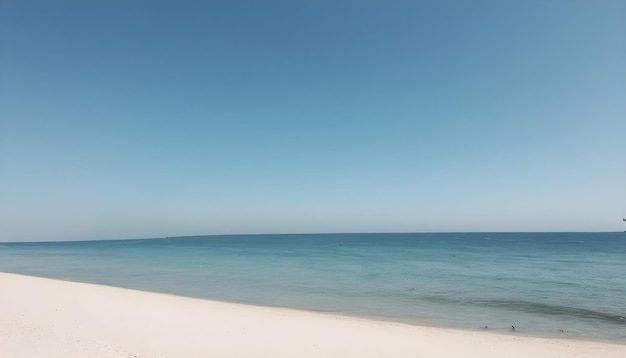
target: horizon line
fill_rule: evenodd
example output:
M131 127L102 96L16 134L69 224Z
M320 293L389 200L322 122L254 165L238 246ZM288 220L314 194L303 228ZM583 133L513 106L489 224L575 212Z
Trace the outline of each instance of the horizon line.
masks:
M316 235L371 235L394 234L396 235L409 234L503 234L522 233L535 234L552 233L556 234L561 233L620 233L623 231L414 231L403 232L399 231L397 232L313 232L305 233L301 232L283 233L241 233L219 234L201 234L191 235L169 236L131 238L90 239L84 240L74 240L70 239L66 240L51 240L29 241L0 241L0 244L15 244L58 243L67 243L71 242L76 243L88 242L119 241L159 240L170 239L207 237L230 236L284 236L295 235L299 236Z

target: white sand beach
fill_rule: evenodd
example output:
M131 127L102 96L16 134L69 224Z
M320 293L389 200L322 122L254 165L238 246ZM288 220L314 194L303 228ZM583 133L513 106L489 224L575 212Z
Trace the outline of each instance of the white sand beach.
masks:
M500 334L487 331L469 331L416 326L304 311L227 303L95 285L0 273L0 358L25 357L253 357L504 357L585 357L626 358L626 345L612 344L590 341L525 337L514 333Z

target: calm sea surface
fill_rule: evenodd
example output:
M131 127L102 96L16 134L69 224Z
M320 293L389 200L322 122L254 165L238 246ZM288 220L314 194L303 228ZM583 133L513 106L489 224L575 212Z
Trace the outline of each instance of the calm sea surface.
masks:
M429 325L476 329L487 326L489 330L506 330L515 324L518 334L596 339L626 344L626 233L420 233L416 234L352 234L211 236L137 240L41 243L0 243L0 271L236 302L323 311ZM0 291L7 289L0 280Z

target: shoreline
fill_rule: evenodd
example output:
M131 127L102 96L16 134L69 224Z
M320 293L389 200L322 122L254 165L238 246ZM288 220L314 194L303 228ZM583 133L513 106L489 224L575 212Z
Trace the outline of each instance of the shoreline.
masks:
M428 328L459 331L472 333L491 334L520 337L524 337L544 339L553 339L569 341L584 341L604 343L619 345L626 345L626 341L621 341L573 335L569 331L543 333L531 332L518 325L514 331L508 326L495 326L489 325L487 330L483 327L470 327L447 325L432 321L421 321L410 318L391 317L326 310L320 310L268 304L259 304L251 302L239 301L231 301L208 297L190 296L169 292L165 292L117 286L86 281L77 281L41 276L33 276L26 274L7 272L0 271L0 275L11 275L48 280L106 287L137 292L177 297L208 302L212 302L220 304L239 305L247 307L255 307L263 309L272 309L292 311L337 317L342 317L349 319L370 321Z
M6 273L0 273L0 357L190 357L214 356L225 357L344 357L348 356L371 357L391 356L396 357L499 357L504 354L515 357L626 357L626 345L615 343L567 338L546 338L487 330L467 330L417 325L337 314L209 300L85 283L80 283Z

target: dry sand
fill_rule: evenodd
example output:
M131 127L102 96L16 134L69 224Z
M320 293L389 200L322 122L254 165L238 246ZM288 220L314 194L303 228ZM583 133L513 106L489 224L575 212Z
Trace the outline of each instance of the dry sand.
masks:
M524 337L514 333L498 334L487 331L468 331L417 326L294 310L252 306L196 299L89 284L69 282L10 274L0 273L0 357L178 357L444 357L505 357L509 358L544 357L626 357L626 345L586 341Z

